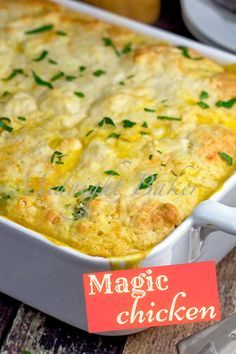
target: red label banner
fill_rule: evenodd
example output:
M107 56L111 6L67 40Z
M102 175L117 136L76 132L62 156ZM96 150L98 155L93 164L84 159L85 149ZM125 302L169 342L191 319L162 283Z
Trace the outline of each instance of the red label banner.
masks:
M84 286L88 325L88 331L93 333L107 331L112 331L143 328L176 324L182 324L192 322L198 322L212 320L220 320L220 314L217 283L215 266L215 262L190 263L189 264L165 266L116 271L111 271L96 273L84 274Z

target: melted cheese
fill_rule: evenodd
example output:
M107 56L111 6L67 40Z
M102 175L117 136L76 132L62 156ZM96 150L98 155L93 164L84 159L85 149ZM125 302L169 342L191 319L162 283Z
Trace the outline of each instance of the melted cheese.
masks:
M0 214L41 233L58 244L64 244L93 256L113 257L143 255L169 234L176 226L190 214L195 206L215 191L234 170L235 164L231 165L218 154L223 152L236 159L236 103L230 109L216 106L216 102L229 100L236 97L236 78L224 72L224 68L206 58L196 59L200 55L189 49L187 57L182 50L161 42L80 14L75 14L46 1L0 1L0 105L2 122L14 130L0 129ZM208 92L209 97L202 99L208 108L199 106L201 91ZM27 34L30 30L40 29L38 33ZM41 79L36 81L33 72Z

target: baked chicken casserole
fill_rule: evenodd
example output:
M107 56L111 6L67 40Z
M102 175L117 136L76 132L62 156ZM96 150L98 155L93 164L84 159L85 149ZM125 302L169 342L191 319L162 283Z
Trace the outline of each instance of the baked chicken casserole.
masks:
M0 215L36 231L58 244L66 245L89 255L109 258L146 253L162 240L191 213L196 205L217 190L235 169L236 149L236 76L226 71L222 66L183 46L176 47L113 25L65 9L53 3L41 0L0 0Z

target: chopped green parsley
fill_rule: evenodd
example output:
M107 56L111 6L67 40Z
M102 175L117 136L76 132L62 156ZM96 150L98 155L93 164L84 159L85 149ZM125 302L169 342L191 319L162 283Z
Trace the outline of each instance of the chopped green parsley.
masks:
M106 124L106 125L110 125L115 126L115 124L111 118L109 117L104 117L98 124L99 127L101 127Z
M137 124L138 123L133 122L129 120L123 120L122 123L123 123L123 127L126 128L130 128Z
M223 107L229 109L231 109L234 105L235 103L236 105L236 98L233 98L227 101L218 101L216 104L217 107Z
M35 34L46 32L52 30L54 27L54 25L50 24L46 25L44 25L40 27L30 30L25 32L26 35L30 35Z
M185 46L177 46L177 48L181 50L183 56L191 60L198 61L196 60L201 60L204 58L202 57L192 57L189 52L189 49Z
M226 161L228 165L232 166L234 162L233 158L226 153L224 152L220 152L218 153L221 158Z
M33 71L32 71L34 79L36 83L37 84L41 86L45 86L51 89L53 89L53 87L51 83L44 80L40 77Z
M106 173L104 174L115 176L120 176L119 173L113 170L108 170L103 172Z
M35 62L39 62L45 59L47 56L49 52L46 50L42 51L42 52L38 57L34 59Z
M142 182L139 187L139 190L146 189L151 186L152 186L154 182L155 182L157 177L157 173L153 174L149 176L146 177Z

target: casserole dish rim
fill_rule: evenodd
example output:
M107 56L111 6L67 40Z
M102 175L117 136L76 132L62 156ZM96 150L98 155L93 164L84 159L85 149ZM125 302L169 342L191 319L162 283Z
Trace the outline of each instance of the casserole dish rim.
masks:
M133 20L99 9L90 5L84 4L70 0L50 0L56 3L78 12L84 13L93 17L97 18L102 21L109 22L115 25L123 26L129 28L135 32L169 42L173 45L185 45L197 50L204 55L223 64L227 64L236 62L236 56L223 50L213 48L204 44L199 43L196 41L169 32L158 28L151 27L150 25L142 24ZM19 231L30 237L46 244L59 252L78 258L96 265L97 263L106 265L111 260L115 260L126 261L131 260L138 256L142 252L124 256L106 258L98 256L94 257L81 252L67 245L59 245L55 242L51 241L42 234L29 228L23 226L5 217L0 215L0 224L4 224L14 230ZM189 217L180 223L168 236L155 246L146 254L145 259L151 259L173 244L181 237L184 232L188 232L194 223L193 210ZM236 186L236 174L234 173L221 185L223 186L206 200L220 201L231 189Z

